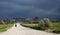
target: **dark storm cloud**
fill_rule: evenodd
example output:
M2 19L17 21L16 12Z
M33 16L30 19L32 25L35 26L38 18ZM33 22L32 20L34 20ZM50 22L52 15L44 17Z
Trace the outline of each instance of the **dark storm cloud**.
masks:
M16 16L20 17L19 16L27 17L31 17L34 16L32 17L37 16L44 16L42 17L47 16L59 16L60 14L60 0L0 0L0 16Z

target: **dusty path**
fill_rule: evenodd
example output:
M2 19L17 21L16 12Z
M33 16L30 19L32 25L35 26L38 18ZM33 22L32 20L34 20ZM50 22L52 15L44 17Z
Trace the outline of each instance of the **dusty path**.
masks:
M15 27L15 25L7 31L2 33L0 33L0 35L60 35L60 34L54 34L41 31L39 31L27 28L23 27L18 23L17 22L17 27Z

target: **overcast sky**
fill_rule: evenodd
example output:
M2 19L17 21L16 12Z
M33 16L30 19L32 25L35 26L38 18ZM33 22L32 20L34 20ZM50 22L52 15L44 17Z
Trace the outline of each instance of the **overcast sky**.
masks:
M37 16L42 17L53 17L51 18L55 17L60 18L59 15L60 17L60 0L0 0L0 17L33 17Z

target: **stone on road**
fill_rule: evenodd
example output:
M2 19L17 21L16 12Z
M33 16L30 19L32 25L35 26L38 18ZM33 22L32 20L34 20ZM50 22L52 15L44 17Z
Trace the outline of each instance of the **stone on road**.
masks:
M16 22L17 26L16 28L14 23L14 26L5 32L1 33L0 34L1 35L60 35L60 34L55 34L49 33L42 31L34 30L29 28L23 27L19 24L21 23L17 23Z

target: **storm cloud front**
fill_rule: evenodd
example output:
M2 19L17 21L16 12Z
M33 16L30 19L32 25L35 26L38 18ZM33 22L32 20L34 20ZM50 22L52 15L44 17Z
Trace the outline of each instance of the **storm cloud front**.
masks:
M53 18L55 18L53 17L60 18L59 15L60 17L60 0L0 0L0 17L7 17L5 16L10 17L33 17L37 16L42 17L49 17Z

